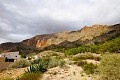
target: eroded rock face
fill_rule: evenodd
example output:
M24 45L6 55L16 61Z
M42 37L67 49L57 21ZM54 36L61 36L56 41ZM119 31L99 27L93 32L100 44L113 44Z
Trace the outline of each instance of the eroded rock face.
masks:
M105 25L100 25L96 24L98 25L94 25L91 27L86 26L84 27L79 31L64 32L51 34L41 35L39 35L26 41L26 45L32 46L30 45L37 47L43 47L41 48L49 46L53 44L58 45L65 41L72 42L79 40L84 41L82 42L86 41L86 43L90 41L89 40L91 41L93 39L94 41L98 39L98 41L106 40L111 36L119 32L120 32L120 25L109 26Z
M32 47L30 46L34 47L38 47L37 48L41 47L45 47L49 45L49 44L48 40L52 38L53 37L55 37L51 34L46 34L42 35L39 35L34 37L30 39L24 40L21 42L21 44L27 47Z
M45 39L41 40L42 41L38 40L38 42L37 40L36 47L46 47L47 45L47 40L43 40Z
M0 45L0 51L1 49L3 50L16 49L17 47L34 48L43 48L47 47L51 45L61 45L61 44L65 46L66 45L65 42L66 40L68 45L69 43L71 44L76 43L84 45L87 44L91 44L97 41L99 42L107 40L109 38L117 33L120 33L120 24L113 25L109 26L105 25L101 25L95 24L97 25L94 25L90 27L86 26L81 29L82 30L74 31L69 31L57 33L49 34L38 35L32 38L21 41L23 42L17 43L5 43Z

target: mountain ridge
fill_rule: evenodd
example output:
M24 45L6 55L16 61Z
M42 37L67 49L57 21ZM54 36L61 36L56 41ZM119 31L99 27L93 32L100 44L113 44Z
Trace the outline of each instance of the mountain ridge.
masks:
M97 25L94 25L90 27L86 26L81 29L77 31L69 31L56 33L48 34L38 35L29 39L26 39L21 42L15 43L10 42L8 43L4 43L0 44L0 52L9 51L15 51L19 49L17 48L45 48L50 46L52 45L59 46L63 45L61 46L66 46L66 45L71 43L71 45L73 46L75 45L72 45L74 43L78 45L85 45L94 44L96 42L100 42L108 40L108 39L118 33L120 33L120 24L110 25L111 26L107 25L101 25L95 24Z

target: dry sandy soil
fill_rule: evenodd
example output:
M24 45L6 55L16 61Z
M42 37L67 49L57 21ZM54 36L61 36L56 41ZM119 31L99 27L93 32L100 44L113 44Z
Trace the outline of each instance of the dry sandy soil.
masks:
M1 73L0 74L0 78L7 78L5 77L12 78L16 78L22 74L24 73L27 68L17 68L19 69L7 70L6 70Z
M89 75L89 76L85 74L82 68L75 65L66 65L66 66L62 68L58 67L50 69L44 74L42 79L40 80L95 80L95 78L91 75Z
M49 69L48 71L44 73L42 79L40 80L96 80L94 76L90 75L86 75L81 67L75 66L77 65L72 65L66 64L65 66L61 68L62 67L57 67ZM11 70L6 70L1 73L0 74L0 78L8 77L11 78L16 78L21 75L25 72L26 68L21 68L17 69Z
M80 67L73 64L70 65L70 61L71 62L69 59L65 59L66 63L66 65L62 67L57 67L49 69L48 71L44 73L42 79L40 80L96 80L96 79L95 75L86 75L83 69ZM24 73L27 68L18 68L20 69L6 70L1 73L0 74L0 78L6 77L15 78L16 78ZM99 64L99 62L97 61L91 60L87 60L88 63Z

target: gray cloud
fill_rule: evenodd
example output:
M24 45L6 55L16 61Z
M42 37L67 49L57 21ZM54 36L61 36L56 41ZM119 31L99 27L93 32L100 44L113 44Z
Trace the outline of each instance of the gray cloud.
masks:
M120 8L119 3L120 5L120 0L99 0L101 1L95 0L0 0L0 43L4 42L11 41L15 42L20 41L24 39L29 38L36 35L49 33L60 32L66 30L76 30L86 25L101 24L112 24L119 23L120 19Z

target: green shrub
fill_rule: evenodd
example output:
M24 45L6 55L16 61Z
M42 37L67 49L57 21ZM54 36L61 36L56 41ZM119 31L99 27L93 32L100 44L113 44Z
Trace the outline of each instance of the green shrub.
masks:
M98 42L100 43L97 42L96 44L96 41L94 45L92 44L93 45L81 46L74 48L76 47L72 48L69 48L64 50L65 55L74 55L80 53L90 52L95 53L99 53L112 52L110 53L115 52L116 52L120 50L120 33L116 35L112 37L112 38L105 42Z
M13 63L9 65L9 68L22 68L30 66L30 62L26 59L20 59L18 60Z
M44 64L38 63L40 64L31 65L27 72L29 73L33 73L42 72L42 73L48 70L46 69L48 68L44 67Z
M50 60L50 58L48 57L44 57L46 58L41 58L33 61L31 64L37 64L42 63L40 64L48 65L48 64Z
M62 67L65 63L65 61L61 59L55 58L57 57L52 57L49 63L48 69L49 68L51 68L59 66Z
M106 54L104 55L103 56L101 62L101 63L98 68L99 73L101 77L100 80L120 80L120 55L118 54Z
M54 52L53 54L52 52L52 56L60 56L58 54Z
M64 66L66 62L64 60L60 60L59 62L59 66L62 67Z
M82 66L82 67L86 74L93 74L95 71L97 67L98 66L91 63L87 63Z
M97 61L100 61L101 59L102 58L98 56L94 56L93 59Z
M80 60L90 59L93 59L93 55L91 54L80 54L77 56L73 57L74 62L75 61Z
M80 60L81 61L75 61L74 64L76 64L78 66L82 66L88 62L84 61Z
M30 65L30 69L29 67L27 72L29 73L33 73L42 72L42 73L46 71L47 71L48 68L51 68L59 66L62 67L65 63L65 61L56 57L50 57L52 58L48 57L50 58L46 57L48 58L43 58L36 60L33 61L31 67Z
M47 71L47 70L50 60L49 58L43 58L45 59L41 59L35 60L33 61L31 67L30 65L30 69L29 67L27 72L30 73L44 72Z
M87 48L84 46L79 46L81 47L73 48L65 50L65 55L74 55L79 53L83 53L87 51Z
M41 80L40 77L41 79L42 75L41 73L24 73L24 74L16 79L17 80Z
M20 54L21 56L21 58L26 58L27 55L25 54Z

